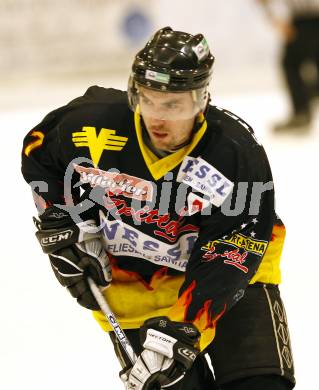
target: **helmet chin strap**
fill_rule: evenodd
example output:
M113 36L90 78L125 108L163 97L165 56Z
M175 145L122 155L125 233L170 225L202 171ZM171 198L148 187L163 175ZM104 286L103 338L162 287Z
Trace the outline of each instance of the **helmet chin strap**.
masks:
M173 152L161 150L156 148L155 147L152 143L148 133L142 117L141 118L142 135L143 141L148 148L159 158L162 158L168 155Z
M193 137L197 132L200 128L202 124L202 122L199 118L200 113L196 116L195 120L194 125L191 132L189 139L171 149L169 152L171 153L175 152L183 147L187 145L192 141ZM205 111L206 113L206 108Z
M202 124L203 120L200 120L200 114L202 114L204 118L205 118L210 100L210 95L208 92L206 106L203 112L199 112L196 116L194 124L192 131L188 140L176 146L168 152L172 153L176 151L190 143L194 135L200 128ZM194 90L193 89L192 94L193 99L196 103L198 97L196 91Z

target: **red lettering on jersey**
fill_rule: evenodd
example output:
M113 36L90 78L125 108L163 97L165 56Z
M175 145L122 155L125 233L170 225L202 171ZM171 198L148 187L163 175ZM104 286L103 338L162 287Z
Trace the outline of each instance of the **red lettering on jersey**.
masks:
M104 205L107 210L114 210L116 215L124 215L130 217L134 220L148 224L155 224L159 230L154 230L155 235L162 237L171 242L176 242L180 234L184 232L196 232L200 229L196 226L191 224L185 224L185 220L181 214L177 220L170 220L170 214L159 215L159 210L150 210L148 205L139 210L136 210L132 207L128 207L125 200L115 198L113 194L105 198Z

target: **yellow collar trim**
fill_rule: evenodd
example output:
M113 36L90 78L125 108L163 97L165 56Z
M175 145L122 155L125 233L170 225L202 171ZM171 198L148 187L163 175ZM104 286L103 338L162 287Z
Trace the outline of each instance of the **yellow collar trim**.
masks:
M186 155L190 154L197 145L203 136L207 128L207 123L205 119L203 114L200 114L198 119L203 124L193 137L192 142L182 148L171 154L160 159L144 144L142 134L141 117L137 111L134 115L135 127L138 141L143 157L148 168L154 179L158 180L164 176L168 172L172 171L175 167L181 163Z

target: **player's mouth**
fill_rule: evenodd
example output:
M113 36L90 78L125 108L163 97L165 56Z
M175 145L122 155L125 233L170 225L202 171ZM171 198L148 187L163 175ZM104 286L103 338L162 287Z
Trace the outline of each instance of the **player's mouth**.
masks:
M162 139L166 137L169 134L165 132L161 132L155 131L153 129L152 133L153 137L158 139Z

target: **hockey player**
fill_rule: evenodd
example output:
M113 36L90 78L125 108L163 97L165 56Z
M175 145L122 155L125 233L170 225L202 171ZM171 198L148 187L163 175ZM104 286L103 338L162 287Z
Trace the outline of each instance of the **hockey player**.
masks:
M279 133L292 132L307 133L310 129L314 116L313 103L319 92L319 0L287 0L283 2L271 0L258 0L263 6L266 12L267 17L273 26L278 32L282 41L282 48L281 69L284 77L291 106L291 115L286 121L279 123L274 126L273 130ZM284 6L287 15L284 16L275 8L278 3ZM307 64L314 69L309 72L306 67Z
M127 93L117 90L91 86L83 96L50 113L25 137L22 160L22 173L34 190L40 214L36 234L57 278L83 306L94 311L95 318L110 335L117 355L123 366L125 386L130 389L210 390L217 388L223 390L291 390L295 383L286 318L278 287L280 280L279 262L286 229L274 211L274 193L271 172L264 149L257 141L251 128L241 119L229 111L210 105L208 90L214 59L203 36L174 31L168 27L156 32L134 59ZM87 282L88 275L102 288L105 297L139 356L135 365L131 367L109 324L101 313ZM209 354L214 370L214 377L208 366L205 354Z

